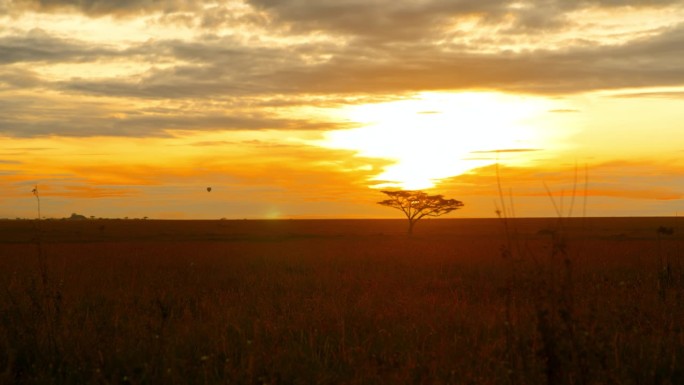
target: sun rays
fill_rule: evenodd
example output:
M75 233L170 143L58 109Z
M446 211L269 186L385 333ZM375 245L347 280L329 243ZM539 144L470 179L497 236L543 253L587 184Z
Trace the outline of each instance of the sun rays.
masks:
M347 109L348 118L361 126L355 129L331 131L318 144L325 147L352 150L360 157L388 159L392 162L368 182L377 188L396 187L407 189L422 189L432 187L442 179L461 174L496 162L496 157L481 155L485 152L516 149L538 149L552 146L541 133L542 127L532 125L527 120L550 109L552 104L541 98L526 98L494 93L478 93L471 92L458 94L440 93L422 93L413 98L392 102L363 105ZM506 158L511 162L523 163L527 160L525 154Z

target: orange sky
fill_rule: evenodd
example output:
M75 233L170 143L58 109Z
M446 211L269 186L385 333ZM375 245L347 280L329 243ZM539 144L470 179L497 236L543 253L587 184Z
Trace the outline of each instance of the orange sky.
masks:
M392 0L341 1L249 0L208 1L0 0L0 218L36 217L36 201L30 190L38 184L43 216L59 218L75 213L98 217L210 218L349 218L400 217L400 213L374 204L384 198L379 189L421 189L464 201L465 207L449 217L493 217L500 204L495 166L498 161L501 186L518 217L570 215L609 216L668 216L684 214L684 7L681 1L616 1Z

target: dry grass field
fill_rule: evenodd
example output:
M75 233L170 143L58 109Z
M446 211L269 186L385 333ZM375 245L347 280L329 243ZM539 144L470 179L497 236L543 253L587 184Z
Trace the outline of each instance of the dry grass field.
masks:
M404 220L158 221L146 220L0 221L0 384L591 384L684 384L684 221L680 218L590 219L517 219L507 221L488 219L436 219L419 222L414 237L406 237ZM657 231L660 226L674 231Z

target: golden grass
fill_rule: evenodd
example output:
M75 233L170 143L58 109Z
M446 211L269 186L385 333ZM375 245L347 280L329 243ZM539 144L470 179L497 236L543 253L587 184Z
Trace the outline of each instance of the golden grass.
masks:
M512 219L517 252L503 259L501 228L497 220L425 220L420 223L413 238L404 237L405 221L44 221L41 236L49 284L42 286L30 221L0 221L0 383L33 384L224 384L545 384L553 379L562 384L684 384L684 242L682 225L672 218L566 220L567 256L571 261L571 285L567 280L567 269L551 237L555 219ZM656 233L659 224L675 228L675 234L666 236ZM667 260L671 272L664 282L660 260Z

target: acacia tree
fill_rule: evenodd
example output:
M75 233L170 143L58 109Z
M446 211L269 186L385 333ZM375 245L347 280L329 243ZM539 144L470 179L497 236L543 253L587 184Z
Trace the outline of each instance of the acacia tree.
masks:
M464 206L463 202L453 199L446 199L441 195L429 195L422 191L412 191L401 190L397 191L381 191L390 198L377 203L378 204L398 209L402 211L406 216L409 222L408 229L408 234L411 235L416 222L426 216L433 217L441 216Z

